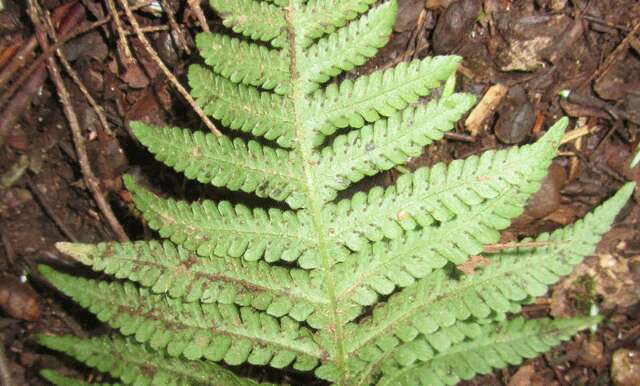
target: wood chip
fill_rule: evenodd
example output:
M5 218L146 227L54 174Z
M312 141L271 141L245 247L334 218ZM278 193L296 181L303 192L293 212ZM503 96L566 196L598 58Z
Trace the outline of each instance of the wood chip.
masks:
M486 92L482 99L469 115L465 122L465 126L472 136L476 136L486 121L493 113L507 93L509 89L508 87L502 84L497 84L490 87Z

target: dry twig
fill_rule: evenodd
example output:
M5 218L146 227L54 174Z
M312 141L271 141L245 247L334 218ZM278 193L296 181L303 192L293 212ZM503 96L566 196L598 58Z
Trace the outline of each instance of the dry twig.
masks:
M601 127L595 126L590 126L585 124L577 128L566 133L562 139L561 138L560 145L565 144L573 141L584 136L592 134L599 131Z
M32 193L36 201L42 209L51 219L63 235L69 240L73 242L78 242L78 240L75 236L73 232L67 227L65 221L62 221L58 216L47 200L44 193L29 179L27 182L27 186Z
M637 22L630 32L626 36L621 42L611 53L600 67L590 76L584 81L581 84L578 88L580 88L585 85L588 84L595 79L597 80L607 72L614 62L618 60L620 55L628 46L630 41L640 30L640 22Z
M495 110L507 93L509 89L508 87L499 83L490 87L486 92L481 100L471 112L465 122L465 126L472 136L477 135L483 125Z
M92 171L88 157L84 140L77 116L72 106L69 93L65 85L54 57L48 57L47 61L49 73L58 93L63 110L71 128L73 140L84 181L87 187L90 191L98 207L101 211L118 239L121 241L129 241L126 233L118 221L106 200L100 187L99 182ZM42 26L38 18L38 7L34 0L30 0L29 5L31 10L30 15L36 31L36 36L44 51L48 45Z
M128 42L125 31L122 25L122 22L115 6L114 0L107 0L106 2L113 19L119 38L118 48L122 58L125 63L133 63L134 61Z
M15 251L14 251L8 236L6 229L2 226L0 224L0 239L2 242L5 252L6 257L9 264L9 266L13 266L15 263Z
M35 72L21 79L28 81L14 97L14 93L21 84L18 80L3 94L0 104L2 107L5 102L9 101L0 114L0 145L4 140L12 131L16 122L37 92L40 87L46 78L46 69L42 62L33 68ZM58 28L61 35L65 35L80 22L83 17L82 6L76 3L73 7L64 6L67 11L58 13L58 19L60 23ZM13 97L9 100L12 95Z
M103 128L105 134L113 137L115 135L111 130L106 117L101 107L89 92L86 87L68 61L61 50L57 50L57 54L68 75L70 76L96 114L100 123ZM54 38L53 41L57 43L57 39Z
M190 54L191 52L189 48L185 38L182 31L177 23L173 10L169 4L167 0L160 0L162 6L167 16L169 24L174 33L177 38L177 42L180 49L184 51L185 53Z
M61 25L58 34L59 37L58 42L48 47L26 70L22 71L20 77L4 92L0 98L0 106L4 106L19 88L21 90L29 88L24 82L34 83L38 83L31 79L33 74L41 69L41 66L50 55L70 40L101 26L106 24L111 21L113 15L109 15L102 19L97 21L83 27L79 27L75 28L75 23L72 27L73 31L68 30L62 30L65 24ZM150 4L147 2L131 7L132 11L142 8ZM33 44L37 45L36 37L32 37L27 44L31 44L31 40L33 40ZM37 77L36 73L33 77ZM82 6L78 5L79 9ZM70 22L65 25L70 25ZM46 73L46 70L41 72Z
M515 242L501 243L491 244L485 245L484 250L485 253L495 253L499 252L503 250L523 248L538 248L562 244L566 244L568 241L556 241L551 240L547 241L541 241L519 242Z
M4 343L4 339L0 336L0 384L3 386L13 386L14 384L8 364L8 360L5 353Z
M126 0L120 0L121 5L125 11L131 25L140 41L147 52L156 63L164 74L199 116L212 133L218 136L222 135L200 107L191 96L188 91L184 88L160 58L147 39Z
M192 11L199 23L201 28L204 32L210 32L210 30L200 4L200 0L189 0L187 1Z
M36 46L37 46L37 42L35 38L31 38L22 46L14 56L14 59L5 66L4 65L0 74L0 87L12 79L13 79L17 71L29 61Z

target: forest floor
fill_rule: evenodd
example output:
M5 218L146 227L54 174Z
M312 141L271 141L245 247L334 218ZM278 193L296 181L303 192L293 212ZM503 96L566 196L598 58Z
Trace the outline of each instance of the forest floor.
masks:
M109 331L88 313L59 294L35 273L34 265L43 262L81 271L53 247L56 241L93 242L122 239L125 233L132 239L150 239L156 236L137 218L129 196L120 179L125 171L147 180L165 193L190 199L205 196L220 198L220 193L189 181L158 163L132 138L128 123L133 120L206 129L133 34L125 47L107 6L111 1L36 0L40 8L49 11L62 40L63 56L70 64L71 72L58 62L85 144L78 151L56 87L47 71L46 24L30 18L26 0L4 0L0 20L0 346L5 349L0 361L8 365L14 385L45 385L37 373L43 368L54 368L92 380L100 380L100 375L36 345L33 335L43 332L92 336ZM461 158L487 150L532 142L554 121L562 116L572 117L572 126L540 192L532 198L525 213L503 234L506 242L572 223L613 193L626 180L640 181L640 167L627 167L640 141L640 3L636 0L400 0L399 16L391 41L373 60L355 71L359 74L429 55L454 53L464 57L457 87L476 96L481 103L446 138L409 162L408 169ZM596 308L605 319L596 332L586 332L543 356L471 381L468 385L640 385L640 193L637 189L633 202L627 205L594 254L544 296L523 309L526 317L561 317L588 313ZM188 64L199 61L192 39L200 29L197 15L185 0L162 1L169 5L176 22L171 24L167 13L141 8L134 12L158 55L184 85ZM397 172L383 174L377 183L392 183ZM120 16L121 32L131 34L126 15ZM222 28L219 21L204 7L214 29ZM293 373L288 379L293 385L304 381ZM562 90L572 90L568 97L559 96ZM101 108L94 109L86 94ZM104 206L95 197L107 197ZM114 217L109 221L108 207L112 208Z

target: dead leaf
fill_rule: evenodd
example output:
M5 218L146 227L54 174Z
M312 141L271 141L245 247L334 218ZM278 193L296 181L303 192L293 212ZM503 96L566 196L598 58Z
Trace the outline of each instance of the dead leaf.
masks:
M508 386L555 386L558 384L555 382L551 382L545 379L541 372L537 371L533 365L524 365L518 369L518 370L514 375L509 381Z
M468 275L474 275L479 267L486 267L491 264L491 260L483 256L477 255L473 255L466 262L461 264L457 266L458 269Z

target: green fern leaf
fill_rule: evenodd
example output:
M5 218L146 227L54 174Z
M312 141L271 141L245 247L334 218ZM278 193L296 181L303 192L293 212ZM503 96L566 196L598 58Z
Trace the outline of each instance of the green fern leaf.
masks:
M56 244L57 249L98 271L112 275L120 279L127 279L149 288L154 293L165 293L174 298L181 298L188 302L235 304L239 306L249 306L277 317L287 315L299 321L305 321L314 310L321 310L327 307L328 300L307 271L274 266L261 262L248 262L237 259L228 259L215 257L201 258L168 241L162 243L141 241L132 243L101 243L96 245L63 243Z
M287 27L286 22L282 8L276 5L283 3L270 4L264 1L250 0L210 0L210 4L218 13L222 17L224 25L230 28L234 31L252 39L269 42L275 47L283 47L286 43L286 35Z
M375 54L388 38L397 8L396 0L210 0L225 25L237 33L229 38L218 30L200 35L196 40L207 67L195 64L188 71L194 100L223 127L244 132L241 139L133 124L134 132L159 160L194 180L264 198L254 210L240 204L205 200L192 203L160 198L128 178L124 180L143 216L165 241L58 245L59 249L99 272L112 276L115 281L78 279L43 266L42 273L58 288L124 335L129 340L79 341L73 344L90 358L80 360L101 370L121 355L145 359L145 368L126 360L116 366L129 366L112 377L139 384L164 384L140 370L151 369L170 378L166 383L200 384L197 379L175 380L175 370L196 368L195 374L219 371L208 361L237 365L249 364L314 372L317 377L341 386L372 384L450 384L538 354L593 321L506 321L589 254L633 191L633 185L625 185L620 192L578 223L535 239L536 248L521 248L488 255L491 264L468 276L455 268L500 239L500 231L522 212L527 199L540 187L568 121L563 118L533 145L494 151L405 174L389 187L349 193L353 184L399 165L422 152L424 146L442 138L474 103L473 96L455 93L456 56L425 58L360 76L354 72L338 80L336 75L353 70Z
M400 178L396 185L384 190L378 186L367 193L357 192L351 200L344 200L333 206L327 206L325 216L334 222L337 238L356 251L369 240L378 241L384 238L394 239L403 235L403 230L414 230L418 224L425 228L424 232L429 234L435 226L437 232L448 233L455 230L447 227L449 223L459 225L481 223L492 229L504 229L510 220L521 213L528 195L537 191L540 182L545 176L568 121L566 119L559 122L535 145L495 152L486 152L480 157L472 157L464 161L456 160L449 165L439 164L431 168L424 168ZM473 234L455 233L458 245L445 245L442 252L447 259L459 264L465 261L467 255L482 252L482 243L477 242ZM480 220L478 209L497 206L492 200L499 200L502 205L494 210L492 215ZM441 240L432 236L428 235L430 240ZM467 253L457 253L458 248Z
M205 385L217 386L221 385L238 386L266 385L244 378L239 377L232 372L210 362L198 361L188 361L156 353L131 340L116 338L99 338L83 339L70 336L62 336L40 335L38 339L39 343L48 348L66 353L79 361L98 368L102 372L121 379L124 384L145 385ZM49 371L50 380L55 384L70 386L74 383L56 383L60 381L74 382L70 379L60 377Z
M454 385L461 380L467 380L478 374L488 374L491 369L520 364L524 358L532 358L569 339L579 331L599 322L600 318L578 318L554 320L546 319L524 321L521 317L510 321L489 324L485 326L479 338L459 343L445 351L437 354L425 363L418 363L405 367L396 367L388 364L384 369L386 373L377 385L401 385L424 384L437 386L444 385Z
M78 278L58 272L46 266L39 266L40 272L55 286L98 317L102 321L106 322L126 336L132 335L140 343L147 343L155 350L165 349L170 357L182 356L188 360L206 359L216 361L222 360L229 365L239 365L246 362L257 365L269 365L275 368L282 368L291 364L298 370L308 370L315 367L319 359L323 357L323 351L313 340L310 332L292 319L285 317L277 319L247 307L238 307L234 305L186 303L160 295L153 294L144 288L138 288L130 283L109 283Z
M361 76L354 81L346 80L338 85L334 84L329 85L324 91L315 93L306 119L308 125L317 128L323 135L329 135L333 133L339 128L349 127L360 128L367 122L374 122L382 116L392 116L395 112L405 109L408 105L417 101L419 97L426 96L454 73L460 60L458 56L441 56L399 64L391 69L377 71L367 76Z
M203 33L196 36L196 43L201 55L207 64L217 73L235 83L242 83L246 85L261 87L267 90L272 90L276 93L282 95L288 94L291 90L291 77L289 71L289 60L287 50L272 50L260 45L250 43L223 35L214 33ZM238 66L238 63L247 63L243 66Z
M292 108L291 101L279 95L261 92L251 87L236 84L201 66L194 65L189 68L189 83L192 89L192 94L205 113L221 121L223 125L232 129L251 133L256 136L262 136L269 140L276 140L281 146L290 147L293 134Z
M324 182L327 200L335 198L336 192L344 189L365 177L376 174L381 170L388 170L405 162L410 158L420 155L423 147L443 137L445 131L451 130L454 123L474 104L474 98L467 94L454 94L418 107L409 109L402 113L396 113L388 119L378 121L374 124L338 137L334 140L332 146L323 149L317 171L320 180Z
M170 199L162 199L138 185L131 177L125 175L125 184L132 194L137 209L141 211L151 228L159 231L160 235L203 256L243 257L251 262L262 258L270 262L281 260L294 261L304 254L312 254L314 241L308 233L308 220L294 212L277 210L272 208L268 212L262 209L251 210L243 205L233 205L225 200L217 204L208 200L189 205L184 202Z
M343 27L347 22L356 18L360 15L366 12L376 0L309 0L304 8L302 8L299 23L301 31L298 33L302 42L302 47L307 47L314 40L334 31L338 28ZM395 5L396 1L390 1Z
M267 197L280 201L286 200L292 207L304 206L302 168L297 159L287 151L263 146L254 141L245 142L240 139L232 140L225 136L217 136L176 128L159 128L139 123L132 123L131 127L138 140L154 154L156 158L191 179L195 179L203 183L210 183L215 186L255 193L258 197Z
M323 83L344 71L350 71L355 67L363 64L377 53L378 49L386 44L393 27L397 10L396 2L388 2L374 9L357 21L324 38L312 46L301 60L301 66L304 70L300 75L303 82L310 82L305 92L314 91Z
M494 314L501 314L517 311L520 304L546 293L548 286L559 280L559 276L568 274L587 255L593 253L601 235L609 229L616 215L627 201L634 189L634 184L630 183L619 190L617 194L575 224L549 234L542 234L534 241L549 242L548 246L531 249L524 249L493 256L491 265L480 273L458 279L442 270L435 271L413 285L392 296L386 305L376 309L371 320L358 328L359 333L350 342L353 351L368 352L379 346L378 339L391 336L397 346L407 335L407 330L416 334L404 341L410 341L419 334L431 335L441 328L449 327L459 320L466 320L471 317L482 319ZM446 335L440 339L448 339Z

